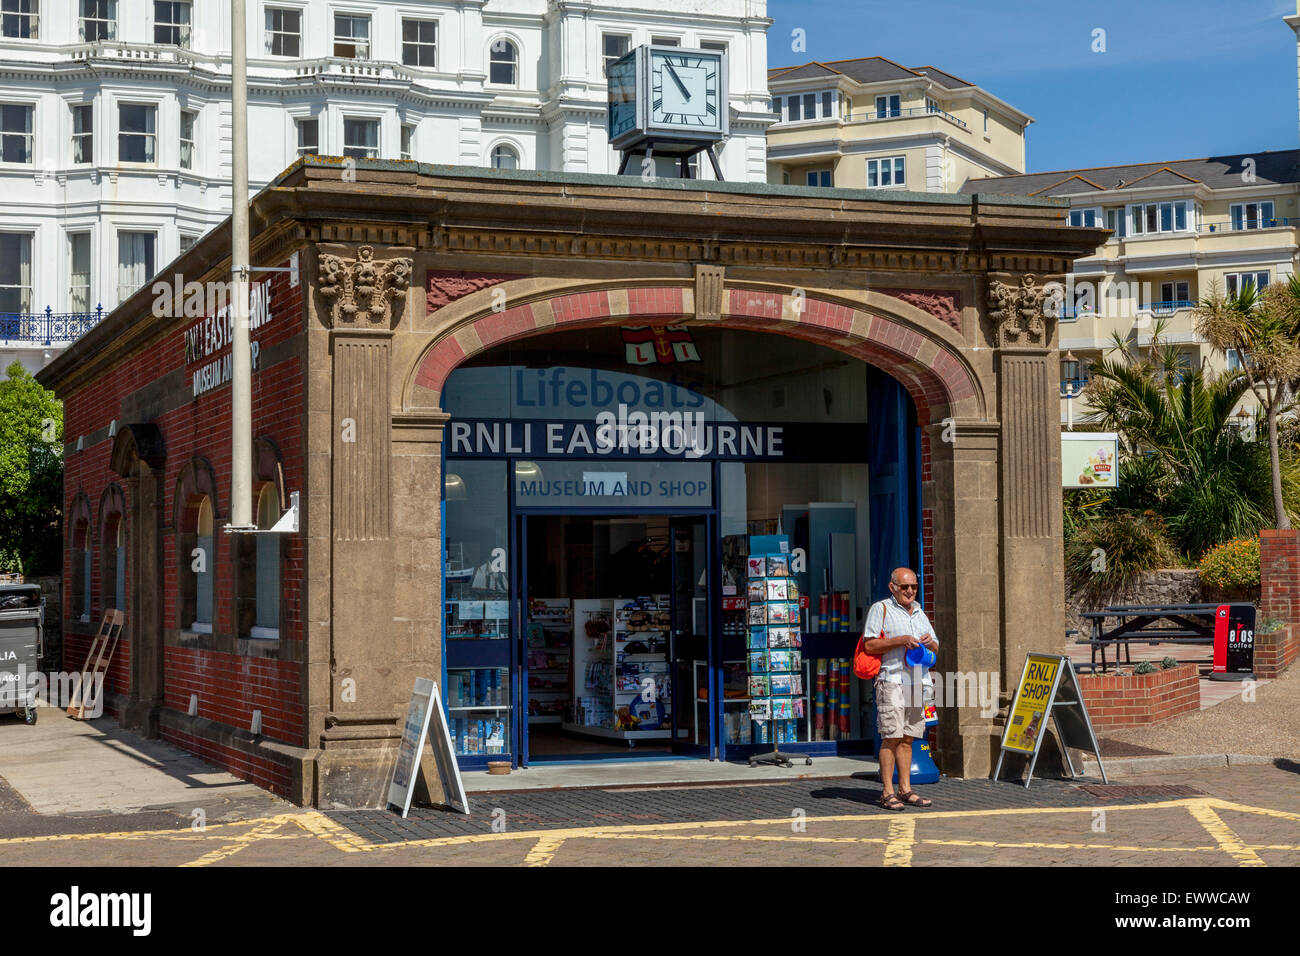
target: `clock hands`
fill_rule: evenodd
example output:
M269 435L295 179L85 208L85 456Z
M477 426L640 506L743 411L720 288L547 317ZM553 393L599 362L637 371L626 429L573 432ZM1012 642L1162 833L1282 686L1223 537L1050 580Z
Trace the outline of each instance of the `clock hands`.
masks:
M685 85L673 67L671 61L665 59L664 65L681 91L687 101L691 100L691 96Z

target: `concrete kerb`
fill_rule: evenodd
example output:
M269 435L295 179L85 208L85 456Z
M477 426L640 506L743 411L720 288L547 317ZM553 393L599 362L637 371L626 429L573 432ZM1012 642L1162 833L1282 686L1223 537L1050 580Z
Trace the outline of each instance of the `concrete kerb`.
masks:
M1238 765L1272 765L1292 758L1241 754L1202 754L1198 755L1171 755L1104 759L1104 764L1108 777L1123 777L1151 773L1172 772ZM1079 764L1081 775L1089 777L1101 777L1097 762L1094 758L1085 756Z

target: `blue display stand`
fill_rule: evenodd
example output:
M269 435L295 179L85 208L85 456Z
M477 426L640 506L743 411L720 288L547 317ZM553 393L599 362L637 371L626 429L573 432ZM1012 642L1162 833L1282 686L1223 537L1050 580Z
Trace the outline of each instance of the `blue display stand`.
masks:
M939 781L940 773L932 758L928 737L928 730L938 723L937 716L926 721L927 736L914 741L912 748L912 761L909 778L911 784L933 784ZM878 721L873 681L873 690L871 716L873 737L878 761L882 744L878 728ZM893 783L898 784L898 773L895 767Z

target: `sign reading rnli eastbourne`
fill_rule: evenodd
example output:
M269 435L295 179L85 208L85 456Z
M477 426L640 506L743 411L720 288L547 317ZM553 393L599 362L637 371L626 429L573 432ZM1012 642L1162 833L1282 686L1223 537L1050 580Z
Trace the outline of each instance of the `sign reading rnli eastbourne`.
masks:
M191 371L194 398L230 382L233 363L230 348L233 335L233 308L226 296L220 296L225 302L210 315L184 331L185 359L187 368L196 363L202 363ZM270 323L273 317L271 307L271 279L250 286L250 333ZM260 344L256 339L251 344L251 370L257 372Z

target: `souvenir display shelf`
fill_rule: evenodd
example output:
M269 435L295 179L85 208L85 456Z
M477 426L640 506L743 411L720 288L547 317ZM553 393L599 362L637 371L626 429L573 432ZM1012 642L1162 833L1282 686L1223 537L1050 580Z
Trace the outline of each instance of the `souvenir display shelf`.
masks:
M508 668L473 667L448 669L448 677L446 707L449 729L457 755L495 755L509 752L511 714L509 672Z
M542 598L529 600L529 622L527 630L528 680L528 724L560 724L572 707L569 690L572 680L571 643L573 639L573 614L571 602L567 599Z
M637 740L670 738L672 713L668 647L670 628L670 599L666 594L632 599L574 601L574 671L575 697L570 718L561 725L567 731L595 737L623 740L632 748Z

